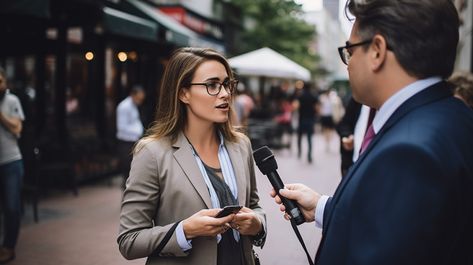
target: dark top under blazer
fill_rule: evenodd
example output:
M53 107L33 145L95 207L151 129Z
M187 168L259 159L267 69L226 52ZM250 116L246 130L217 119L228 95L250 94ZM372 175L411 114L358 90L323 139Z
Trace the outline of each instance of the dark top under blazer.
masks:
M316 258L316 264L321 265L360 265L459 264L473 264L473 112L460 101L452 97L448 85L444 82L440 82L422 91L406 101L394 112L363 154L349 171L326 206L324 216L323 237Z

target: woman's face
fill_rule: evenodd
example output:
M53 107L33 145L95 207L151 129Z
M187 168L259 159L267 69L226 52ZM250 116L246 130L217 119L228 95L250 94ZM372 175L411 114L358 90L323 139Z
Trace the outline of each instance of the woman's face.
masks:
M201 84L205 83L210 85L209 89L212 94L211 87L213 85L217 87L225 81L229 79L226 69L223 64L214 60L210 60L202 63L196 70L192 81L192 85L188 88L183 89L179 99L186 104L188 116L187 118L190 125L201 122L213 124L214 123L223 123L227 121L229 117L229 114L231 95L224 87L221 88L219 93L215 95L210 95L207 91L206 86Z

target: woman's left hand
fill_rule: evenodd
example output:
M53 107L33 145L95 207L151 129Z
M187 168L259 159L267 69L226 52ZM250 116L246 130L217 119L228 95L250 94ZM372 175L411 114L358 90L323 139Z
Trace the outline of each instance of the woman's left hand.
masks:
M241 235L249 235L253 236L259 233L262 228L263 230L261 222L256 214L253 210L246 207L243 207L234 217L231 223L230 224L233 228L239 231Z

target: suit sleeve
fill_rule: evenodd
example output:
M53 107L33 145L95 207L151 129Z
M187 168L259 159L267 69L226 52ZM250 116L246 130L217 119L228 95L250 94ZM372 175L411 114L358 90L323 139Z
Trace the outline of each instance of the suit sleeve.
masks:
M163 226L154 226L154 217L158 208L160 192L160 187L158 179L158 166L156 158L150 150L145 146L135 154L131 166L131 170L123 196L120 217L119 235L117 240L121 254L127 259L134 259L146 257L156 254L154 252L163 238L172 226L173 223ZM186 256L189 254L182 251L177 241L175 231L172 236L159 255L162 256Z
M334 223L342 221L346 218L350 219L349 238L352 242L345 242L351 246L347 255L348 260L353 264L373 265L378 264L425 264L429 260L442 260L442 255L450 250L442 249L449 237L449 219L458 216L458 197L455 179L451 177L454 172L446 172L444 163L427 147L416 144L399 144L383 150L373 158L367 157L360 166L366 165L361 181L351 180L355 182L343 192L353 192L353 197L348 212L330 221Z

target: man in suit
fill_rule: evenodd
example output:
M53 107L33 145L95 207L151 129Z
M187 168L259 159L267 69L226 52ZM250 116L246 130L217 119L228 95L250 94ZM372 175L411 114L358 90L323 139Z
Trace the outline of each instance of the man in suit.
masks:
M409 264L473 264L473 159L473 112L460 101L452 96L445 79L451 74L454 66L458 36L459 18L453 3L449 0L349 0L346 7L356 19L347 45L339 48L342 61L348 65L349 78L355 100L378 110L370 129L371 142L366 140L360 157L343 179L332 197L322 196L302 184L287 185L287 189L281 190L281 195L297 201L307 221L313 221L322 226L322 238L316 257L316 264L322 265L355 264L372 265Z

